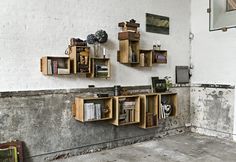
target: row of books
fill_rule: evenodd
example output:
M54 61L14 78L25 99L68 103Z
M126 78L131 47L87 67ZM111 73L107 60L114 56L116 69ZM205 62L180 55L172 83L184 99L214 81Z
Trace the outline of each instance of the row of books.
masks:
M125 109L134 109L135 107L135 101L126 101L122 103L122 108Z
M84 103L84 117L85 121L93 120L97 120L102 119L102 113L101 104L89 103Z
M124 123L134 122L135 120L135 101L124 101L122 104L121 108L120 117L120 121L119 121L121 124Z
M53 75L62 74L69 74L69 69L67 68L62 68L58 66L59 64L60 63L56 60L54 60L48 59L47 61L48 67L47 71L48 69L48 74L50 75L55 74Z
M108 70L108 66L104 65L95 65L95 77L108 77L108 73L109 75Z

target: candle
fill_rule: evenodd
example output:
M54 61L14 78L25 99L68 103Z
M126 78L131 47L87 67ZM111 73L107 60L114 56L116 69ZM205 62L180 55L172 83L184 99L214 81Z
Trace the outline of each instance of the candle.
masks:
M105 59L106 51L105 47L104 46L103 49L103 55Z

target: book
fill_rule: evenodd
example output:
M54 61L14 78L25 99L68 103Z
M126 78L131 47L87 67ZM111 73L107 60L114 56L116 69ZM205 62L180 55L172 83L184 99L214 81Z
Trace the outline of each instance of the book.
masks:
M133 101L127 101L123 102L123 106L122 104L123 109L135 109L135 102Z
M53 74L58 74L58 63L55 59L53 62L52 60L53 67L52 65L52 70Z
M58 68L58 74L69 74L69 69L62 68Z
M95 104L95 112L96 116L95 114L96 119L101 119L102 118L101 115L101 104Z
M46 70L48 70L48 74L51 75L52 75L52 60L50 59L47 60L47 65L48 69Z
M96 119L95 116L95 108L94 103L90 103L90 112L91 110L90 114L91 112L90 116L90 120L92 120Z
M130 110L125 110L126 116L125 121L126 123L130 122Z
M89 117L89 103L84 103L84 120L87 121L88 121Z

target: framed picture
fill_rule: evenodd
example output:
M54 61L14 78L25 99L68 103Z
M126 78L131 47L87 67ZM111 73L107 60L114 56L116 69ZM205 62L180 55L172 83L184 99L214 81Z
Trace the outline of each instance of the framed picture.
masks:
M151 77L152 81L152 92L156 93L157 92L165 92L167 90L166 87L166 80L164 79L159 79L159 77Z
M236 0L226 0L226 10L227 12L231 11L236 10Z
M169 17L162 16L158 15L150 14L151 13L146 13L146 31L148 32L164 34L168 35L169 33Z
M189 83L190 76L189 71L189 67L187 66L177 66L175 67L176 73L176 83L179 84L184 84Z

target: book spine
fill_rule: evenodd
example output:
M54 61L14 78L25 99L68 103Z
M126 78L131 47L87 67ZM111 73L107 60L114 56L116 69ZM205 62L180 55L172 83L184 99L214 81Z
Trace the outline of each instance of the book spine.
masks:
M95 107L96 115L96 119L101 119L101 105L100 104L96 104Z
M48 59L47 62L48 65L47 66L48 74L51 75L52 75L52 60L50 59Z
M92 120L96 119L96 113L95 115L96 111L95 113L95 107L94 103L91 103L91 105L92 113L91 111L92 117L91 118Z
M88 121L89 113L88 115L89 110L89 106L86 102L84 105L84 120L87 121Z
M57 75L58 73L58 62L57 61L53 61L53 74Z

